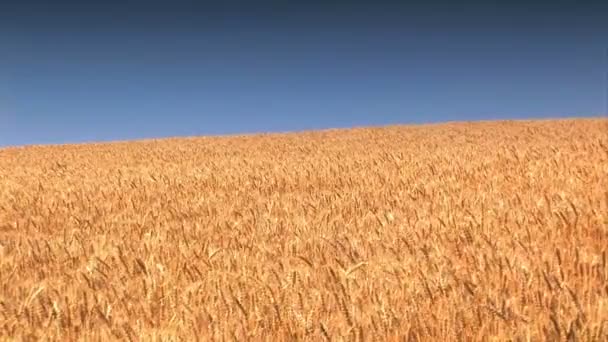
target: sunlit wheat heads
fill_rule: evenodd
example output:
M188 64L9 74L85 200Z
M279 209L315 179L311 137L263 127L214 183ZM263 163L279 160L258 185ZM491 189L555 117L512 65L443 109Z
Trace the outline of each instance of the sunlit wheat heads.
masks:
M32 340L222 341L226 340L395 341L544 341L599 341L608 339L608 122L602 118L569 120L460 123L225 137L152 140L138 142L9 148L0 150L0 334L3 339Z

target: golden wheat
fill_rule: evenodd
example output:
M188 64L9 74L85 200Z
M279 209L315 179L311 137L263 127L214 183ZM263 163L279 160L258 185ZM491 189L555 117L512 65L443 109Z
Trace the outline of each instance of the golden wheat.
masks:
M171 139L118 143L8 148L0 150L0 333L4 339L35 340L349 340L608 340L608 121L599 119L463 123L224 137Z

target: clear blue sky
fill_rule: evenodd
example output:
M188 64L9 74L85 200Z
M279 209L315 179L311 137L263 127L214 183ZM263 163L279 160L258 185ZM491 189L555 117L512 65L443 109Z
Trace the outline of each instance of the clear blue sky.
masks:
M608 26L608 7L600 2L575 1L478 3L427 2L423 5L368 1L246 2L230 1L221 6L179 2L80 3L59 0L55 2L0 4L0 146L132 139L157 137L303 130L308 129L463 120L598 116L606 113Z

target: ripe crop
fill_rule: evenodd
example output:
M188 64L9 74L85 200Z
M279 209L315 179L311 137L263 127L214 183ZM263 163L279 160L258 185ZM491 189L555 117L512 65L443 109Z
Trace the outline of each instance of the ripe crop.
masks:
M186 138L93 144L8 148L0 150L0 334L1 338L67 340L405 340L417 341L468 340L608 340L608 120L599 119L462 123L223 137Z

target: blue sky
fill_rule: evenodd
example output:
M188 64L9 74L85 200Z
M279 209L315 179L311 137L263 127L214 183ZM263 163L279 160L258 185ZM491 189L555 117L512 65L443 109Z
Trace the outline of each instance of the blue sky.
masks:
M594 116L606 114L608 31L606 6L599 3L558 2L554 3L490 5L472 3L459 7L442 1L427 5L402 5L390 2L367 5L357 2L313 2L289 6L278 2L253 5L234 2L223 7L188 3L132 3L127 7L114 3L92 3L85 5L60 1L54 4L0 5L0 87L0 146L136 139L141 138L306 130L323 128L465 120Z

